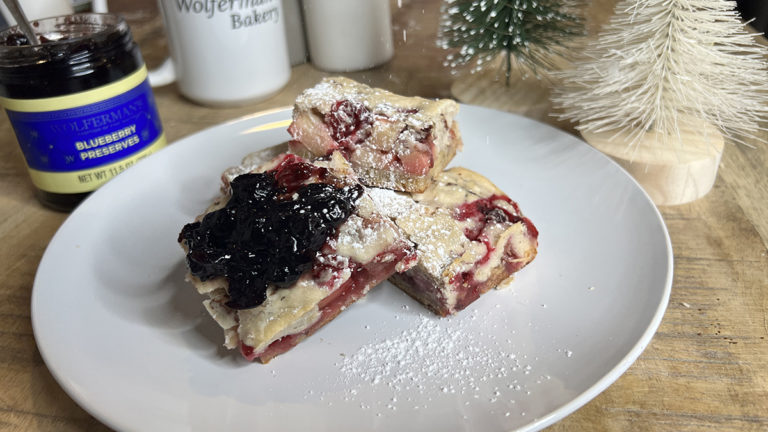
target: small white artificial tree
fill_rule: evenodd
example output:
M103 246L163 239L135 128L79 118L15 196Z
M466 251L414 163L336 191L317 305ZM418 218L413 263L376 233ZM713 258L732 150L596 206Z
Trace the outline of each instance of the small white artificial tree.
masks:
M675 141L683 128L698 130L701 122L713 124L726 137L738 142L756 139L768 112L768 72L766 68L766 50L755 42L735 10L736 2L728 0L623 0L616 6L615 15L598 36L598 40L585 50L583 59L576 61L573 68L561 73L562 84L553 97L554 105L562 110L561 119L569 119L578 123L577 128L583 132L600 133L611 132L628 137L629 147L636 147L645 132L656 131L663 141Z

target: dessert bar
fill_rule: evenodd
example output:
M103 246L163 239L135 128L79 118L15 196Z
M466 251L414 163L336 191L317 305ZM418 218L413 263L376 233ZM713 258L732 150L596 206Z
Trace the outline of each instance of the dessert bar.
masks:
M288 130L292 137L290 145L292 151L306 157L321 158L339 150L349 162L364 185L410 192L420 192L426 189L436 175L442 171L463 145L455 117L458 111L458 103L445 99L435 100L397 95L387 91L370 87L342 77L324 79L314 87L306 90L297 98L293 111L293 120Z
M368 290L398 271L405 271L416 263L415 248L391 220L379 214L363 186L359 184L345 159L336 152L328 160L311 163L293 154L281 154L259 166L255 166L267 152L245 158L242 167L228 170L223 176L222 195L195 221L184 226L178 239L185 251L189 271L187 278L205 297L204 306L224 331L226 348L238 348L246 359L267 362L275 356L287 351L330 321L345 308L365 295Z
M370 193L379 208L399 226L417 246L418 264L408 271L391 277L390 281L437 314L444 316L453 314L463 309L490 289L506 283L517 272L533 260L537 253L538 231L532 222L521 213L518 205L482 175L463 168L453 168L439 174L427 190L417 194L406 194L383 189L371 189Z

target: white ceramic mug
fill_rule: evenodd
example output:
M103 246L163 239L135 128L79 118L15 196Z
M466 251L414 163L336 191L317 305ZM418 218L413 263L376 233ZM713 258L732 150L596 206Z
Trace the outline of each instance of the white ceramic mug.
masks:
M394 48L391 23L390 0L303 0L304 18L311 62L318 68L333 72L344 72L368 69L386 62L393 56Z
M290 67L281 0L159 0L168 40L172 66L155 71L153 86L175 79L180 92L189 99L202 104L216 106L241 105L267 98L283 87L290 79Z

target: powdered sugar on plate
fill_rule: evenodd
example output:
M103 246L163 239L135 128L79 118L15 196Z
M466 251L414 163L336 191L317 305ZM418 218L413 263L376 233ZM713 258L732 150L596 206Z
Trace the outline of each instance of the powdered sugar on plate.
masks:
M344 401L379 416L405 410L429 410L433 402L438 403L442 399L453 399L463 406L482 404L499 413L509 416L524 415L524 404L517 403L536 390L536 384L551 380L550 376L537 371L535 365L536 359L518 353L515 348L517 331L510 328L506 338L497 337L498 330L477 331L498 321L476 311L466 313L444 319L427 313L403 317L411 325L394 336L376 338L360 347L356 352L345 355L335 363L339 370L338 380L344 389ZM407 315L409 310L404 305L403 309ZM394 319L401 320L397 314Z

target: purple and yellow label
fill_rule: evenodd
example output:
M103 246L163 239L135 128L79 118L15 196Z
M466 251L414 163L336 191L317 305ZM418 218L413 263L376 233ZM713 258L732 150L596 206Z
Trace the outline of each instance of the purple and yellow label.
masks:
M32 181L39 189L55 193L76 193L92 191L143 158L163 147L166 143L152 91L147 79L147 69L143 67L131 75L112 83L92 90L59 97L40 99L18 99L0 98L0 103L5 108L28 166Z

